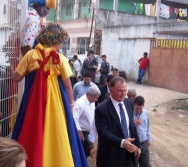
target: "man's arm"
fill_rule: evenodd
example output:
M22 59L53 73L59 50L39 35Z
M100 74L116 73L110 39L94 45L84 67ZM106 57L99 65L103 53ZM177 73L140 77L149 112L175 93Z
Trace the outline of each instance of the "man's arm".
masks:
M95 56L93 60L94 61L94 65L98 67L98 60Z
M149 61L145 70L145 72L147 72L149 68Z
M78 72L77 68L75 64L73 64L73 65L75 72L75 77L77 81L78 79Z
M149 115L147 111L147 130L148 144L148 148L150 146L151 138L150 124Z
M78 99L76 99L77 93L77 87L76 83L73 87L73 99L76 100Z
M13 77L14 81L19 82L25 77L21 75L17 72L14 72Z
M31 47L31 46L27 45L28 46L21 47L21 52L23 57L29 50L33 49Z
M89 61L86 59L83 64L84 64L87 69L92 70L96 69L97 68L94 64L94 66L90 66Z
M141 147L140 142L137 131L136 126L134 122L134 121L133 117L130 117L129 120L131 121L132 131L132 137L135 139L133 143L136 147L137 145L137 149L134 150L136 151L133 151L135 155L135 158L138 159L139 159L141 152Z
M110 65L111 64L107 63L108 73L109 75L110 71Z
M90 132L88 138L91 143L91 145L95 146L94 145L95 140L96 142L97 133L94 119L90 130ZM93 144L92 145L92 143L93 143Z
M92 128L91 126L90 132L88 138L90 142L90 155L93 159L95 154L94 147L94 142L96 141L97 133L95 125L95 121L93 119Z
M75 104L73 108L73 116L78 132L78 133L82 142L84 140L84 138L81 128L79 124L79 119L82 113L83 113L83 109L80 105L79 107L80 104L77 102L75 102Z
M140 64L142 59L141 57L138 61L139 65Z
M63 80L63 83L67 92L70 104L71 110L73 111L74 100L73 97L73 92L70 80L70 78L66 78L68 79Z
M81 141L84 141L84 137L82 131L78 130L79 138L80 136Z

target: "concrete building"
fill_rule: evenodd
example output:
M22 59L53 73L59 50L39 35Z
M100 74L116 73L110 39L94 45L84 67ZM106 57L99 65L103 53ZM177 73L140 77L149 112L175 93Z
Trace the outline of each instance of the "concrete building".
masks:
M68 56L75 54L86 54L88 49L93 49L96 54L100 55L101 53L102 27L110 25L120 25L127 24L127 18L130 22L134 22L132 21L130 13L133 14L133 13L140 14L155 15L155 5L147 4L146 3L145 7L139 3L126 2L122 0L57 0L57 9L55 10L51 9L49 14L44 21L45 23L52 22L57 22L61 23L66 30L68 30L70 37L69 41L65 44L60 52L64 53ZM153 19L148 18L147 23L153 22ZM157 0L146 0L151 2L155 2ZM123 17L124 22L121 21Z
M151 41L159 39L176 39L183 40L188 39L188 31L187 27L188 23L187 22L175 19L171 19L169 13L169 19L158 17L162 14L157 9L161 10L159 0L155 3L159 5L156 8L155 17L123 13L118 11L118 5L115 5L114 11L103 10L99 10L98 15L102 22L105 22L106 24L102 29L102 35L101 54L105 54L108 55L108 60L113 66L126 71L128 80L136 80L138 73L138 59L143 56L143 52L147 52L150 53L150 49ZM175 8L178 2L172 1L165 1L161 0L163 2L174 6L171 7ZM144 78L145 83L148 79L148 73ZM178 7L182 7L182 2L178 3ZM148 9L148 5L145 5L145 9ZM185 2L184 6L187 7L187 2ZM152 11L152 7L150 4L150 11Z
M184 31L187 31L187 23L177 22L176 15L174 16L170 13L162 13L161 2L164 6L164 10L175 11L176 6L180 7L184 6L187 7L188 3L184 1L168 0L136 0L136 3L132 1L116 0L59 0L56 11L51 10L51 13L47 16L46 21L56 21L62 24L65 29L67 29L70 35L70 40L65 44L60 52L65 53L67 56L75 54L86 54L89 48L94 50L96 54L100 55L105 54L108 56L108 60L113 66L126 71L128 80L129 79L135 80L137 78L138 68L138 59L142 56L145 51L149 53L151 40L156 39L186 39L187 35ZM172 5L172 9L164 5ZM147 74L143 80L147 82ZM143 4L144 1L147 4Z
M88 50L89 46L94 45L94 34L96 33L94 16L96 11L95 12L96 6L96 0L58 0L57 3L57 9L55 10L51 9L49 14L46 18L46 22L53 22L51 21L59 22L68 32L70 36L70 40L65 43L60 51L60 52L65 53L67 57L68 56L76 54L86 54L87 50Z
M117 26L112 26L104 27L103 29L102 44L102 53L108 54L108 61L116 67L120 69L125 70L127 74L127 78L131 80L136 80L138 73L138 59L143 56L143 52L147 52L150 53L150 48L151 40L160 39L188 39L188 23L186 22L181 23L177 22L170 23L156 23L139 25ZM147 75L144 79L144 81L147 81Z

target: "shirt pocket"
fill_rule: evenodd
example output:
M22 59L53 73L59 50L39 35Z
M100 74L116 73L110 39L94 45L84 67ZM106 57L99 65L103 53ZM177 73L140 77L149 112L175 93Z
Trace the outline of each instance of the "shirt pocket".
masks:
M142 124L141 124L144 129L148 128L147 127L147 121L146 120L142 120Z

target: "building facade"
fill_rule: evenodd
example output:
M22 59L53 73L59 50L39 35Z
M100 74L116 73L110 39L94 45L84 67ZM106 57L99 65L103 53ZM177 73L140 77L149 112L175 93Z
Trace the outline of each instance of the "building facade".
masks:
M102 29L102 28L108 25L109 21L109 13L114 12L113 17L118 13L122 14L127 17L127 13L131 14L148 15L154 15L152 11L155 9L155 5L151 6L150 4L148 5L140 3L134 3L126 2L122 0L64 0L57 0L57 9L55 10L51 9L49 14L44 21L45 23L52 22L59 22L68 32L70 36L69 40L64 44L60 52L68 56L76 54L86 54L89 48L90 49L94 50L97 55L101 54Z

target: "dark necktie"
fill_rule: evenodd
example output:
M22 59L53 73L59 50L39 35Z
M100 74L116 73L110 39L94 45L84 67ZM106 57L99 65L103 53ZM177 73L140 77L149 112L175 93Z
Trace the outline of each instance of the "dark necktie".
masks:
M124 136L125 139L129 138L127 126L125 115L125 112L122 106L124 104L120 103L119 104L120 111L121 121L121 125Z

